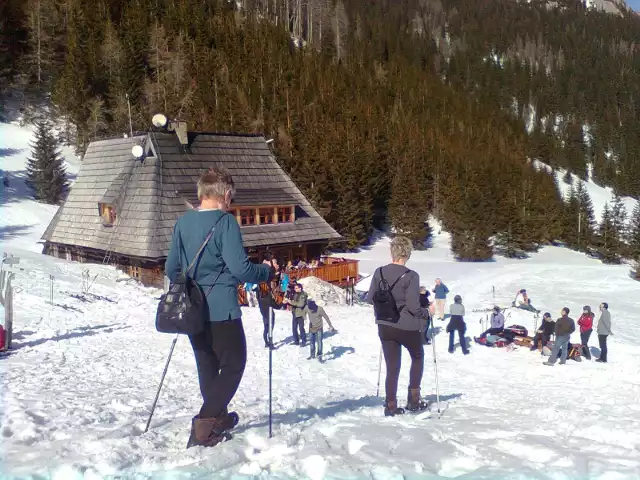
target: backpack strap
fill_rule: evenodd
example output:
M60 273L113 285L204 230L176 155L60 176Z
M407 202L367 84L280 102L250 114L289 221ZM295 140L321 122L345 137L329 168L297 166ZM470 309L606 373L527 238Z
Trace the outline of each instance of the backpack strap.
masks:
M199 264L200 256L212 237L219 222L223 218L228 214L224 213L216 222L207 236L203 242L195 256L192 261L184 272L184 275L187 276L190 270L195 267ZM221 275L219 273L218 277Z
M401 276L397 278L395 282L390 286L390 290L394 290L393 289L400 280L408 274L411 270L407 269Z

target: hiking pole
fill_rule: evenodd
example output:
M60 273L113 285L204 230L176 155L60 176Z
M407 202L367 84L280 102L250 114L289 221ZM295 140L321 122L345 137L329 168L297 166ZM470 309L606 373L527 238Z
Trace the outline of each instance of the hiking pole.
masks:
M269 438L272 438L272 381L273 347L273 329L274 317L271 316L274 315L273 306L269 306L267 311L268 315L269 329L268 333L269 339L269 370L268 374L269 376Z
M379 361L378 374L377 387L377 391L376 396L379 397L380 384L381 374L382 353L382 346L381 344L379 355Z
M144 432L145 433L148 431L155 409L160 393L169 365L176 343L178 339L178 335L177 333L172 342L170 350L164 369L157 392L150 413Z
M441 414L440 407L439 385L438 378L437 356L436 355L435 335L433 331L432 330L432 335L433 357L435 370L436 390L437 411L439 416Z

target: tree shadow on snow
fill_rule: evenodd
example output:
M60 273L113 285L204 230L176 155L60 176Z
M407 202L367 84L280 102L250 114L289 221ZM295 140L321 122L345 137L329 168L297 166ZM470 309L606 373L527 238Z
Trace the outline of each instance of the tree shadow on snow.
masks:
M9 225L0 227L0 241L6 241L24 234L28 233L35 225Z
M302 422L306 422L315 418L326 419L341 413L347 413L370 407L380 407L382 403L381 397L371 395L355 399L344 399L339 401L329 402L322 406L318 407L302 407L290 412L273 414L273 424L296 425ZM254 423L249 423L235 430L239 433L247 429L264 427L268 425L268 416L262 420Z
M30 330L19 330L21 331L14 332L12 336L12 340L21 340L28 336L35 334L37 332Z
M0 158L12 156L22 152L25 149L7 148L0 148Z
M464 395L461 393L454 393L456 394L440 395L440 402L446 402L457 399L462 397ZM435 394L430 394L432 395L424 395L423 398L427 400L427 401L431 403L432 401L435 405L437 398Z
M27 347L33 347L51 341L59 342L59 341L106 333L111 333L115 331L131 328L132 327L126 325L118 326L123 324L114 324L110 325L102 325L82 327L76 328L67 333L49 338L45 338L23 343L19 343L12 349L16 350Z

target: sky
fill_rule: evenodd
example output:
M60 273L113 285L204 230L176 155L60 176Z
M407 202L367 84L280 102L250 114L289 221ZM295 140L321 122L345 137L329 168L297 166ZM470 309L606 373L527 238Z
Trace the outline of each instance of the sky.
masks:
M640 0L626 0L626 3L632 8L636 11L640 12Z

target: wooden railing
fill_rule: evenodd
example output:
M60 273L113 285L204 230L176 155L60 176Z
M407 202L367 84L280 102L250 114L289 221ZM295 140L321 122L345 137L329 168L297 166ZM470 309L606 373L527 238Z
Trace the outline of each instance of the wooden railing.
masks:
M308 268L294 269L287 271L291 282L312 276L316 277L324 281L344 287L352 285L358 280L359 274L359 262L356 260L344 259L333 257L322 257L323 265L313 268ZM240 305L247 305L247 295L242 284L238 289L238 301ZM259 288L266 289L266 284L262 284ZM281 301L282 294L278 297Z

